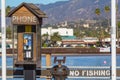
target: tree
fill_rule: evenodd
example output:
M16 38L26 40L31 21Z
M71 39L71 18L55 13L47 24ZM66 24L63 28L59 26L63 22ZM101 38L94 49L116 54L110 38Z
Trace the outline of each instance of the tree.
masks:
M104 9L104 10L107 14L105 15L107 15L108 25L108 30L110 33L110 24L109 17L108 13L110 12L110 7L109 6L105 6Z
M6 14L7 16L10 11L11 11L11 7L9 6L7 6L6 9Z
M95 12L96 15L100 15L101 13L100 9L98 7L97 9L96 7Z
M105 12L108 13L110 12L110 7L109 6L105 6L104 9Z
M61 41L62 39L60 35L59 36L58 32L56 32L51 36L51 40L54 47L55 46L57 41Z
M99 30L100 28L99 34L99 38L98 36L99 40L99 43L101 43L100 46L102 46L102 42L101 44L102 41L100 33L101 35L100 31L101 33L101 24L99 22ZM100 9L98 8L95 9L95 14L99 17L101 13Z
M11 38L12 36L12 32L10 27L9 25L6 29L6 36L7 38ZM6 8L6 15L9 15L7 14L11 11L11 7L9 6L8 6Z
M47 34L43 34L42 37L43 41L44 40L48 39L48 35L49 37L48 32Z
M120 20L118 23L118 28L120 28Z
M48 47L48 44L47 46L46 42L48 39L48 35L49 37L48 33L44 34L42 36L42 46L44 47Z
M6 37L9 39L11 39L12 35L12 32L10 27L7 27L6 30Z
M117 24L117 28L118 30L117 29L118 32L116 33L120 34L120 21L118 21ZM120 35L117 35L118 39L117 43L118 45L119 48L119 43L120 39L119 41Z
M118 19L119 15L118 17L119 13L119 9L118 4L118 0L116 0L116 5L117 3L116 8L116 23L117 21L116 26L116 32L117 36L116 34L117 38L117 44L119 48L119 36L120 38L119 31L119 24Z
M74 28L74 35L78 38L83 38L84 36L85 35L81 32L83 31L78 29L80 28L76 28L75 30Z
M74 35L77 37L79 37L79 31L75 30L74 31Z

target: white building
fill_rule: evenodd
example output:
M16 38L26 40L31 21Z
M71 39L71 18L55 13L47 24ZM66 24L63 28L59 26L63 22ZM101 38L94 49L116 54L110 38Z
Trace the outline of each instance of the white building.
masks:
M90 27L88 23L84 24L83 25L84 28L89 28Z
M42 36L44 34L52 35L56 32L60 33L59 34L59 35L64 36L73 36L73 29L71 28L55 28L50 27L46 28L42 28L41 31Z

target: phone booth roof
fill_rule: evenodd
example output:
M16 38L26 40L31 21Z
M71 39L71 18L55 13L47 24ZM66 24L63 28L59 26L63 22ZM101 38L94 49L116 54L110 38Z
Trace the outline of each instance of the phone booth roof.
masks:
M25 2L21 3L18 7L14 8L12 11L11 10L7 16L10 17L12 17L12 23L15 24L37 24L35 23L40 24L41 23L41 19L43 18L47 18L46 14L42 11L40 10L41 9L34 4L32 3L26 3Z

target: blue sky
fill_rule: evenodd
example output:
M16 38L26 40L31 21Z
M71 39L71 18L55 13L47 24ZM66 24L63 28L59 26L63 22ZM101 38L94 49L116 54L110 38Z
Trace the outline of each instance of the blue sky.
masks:
M6 0L6 7L7 5L12 6L16 6L23 2L35 3L36 5L36 3L45 4L54 3L58 1L68 1L66 0Z

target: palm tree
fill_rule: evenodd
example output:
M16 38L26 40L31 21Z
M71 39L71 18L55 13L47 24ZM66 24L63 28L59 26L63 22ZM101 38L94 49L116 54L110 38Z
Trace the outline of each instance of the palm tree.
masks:
M105 6L104 9L105 12L107 16L108 24L108 32L109 36L107 37L110 37L110 25L109 16L111 15L107 14L110 12L110 7L109 6Z
M104 9L106 13L110 12L110 7L109 6L105 6Z
M104 9L105 12L108 13L110 12L110 7L109 6L105 6ZM109 19L109 15L105 14L107 15L108 25L108 31L110 31L110 24Z
M96 7L95 12L96 15L100 15L101 13L100 9L98 7L97 9Z
M95 14L99 17L101 13L100 9L98 8L95 9ZM99 42L100 44L98 45L102 46L101 41L102 43L100 32L99 30L99 35L98 39L99 37ZM98 28L101 29L101 25L99 24L100 27Z

